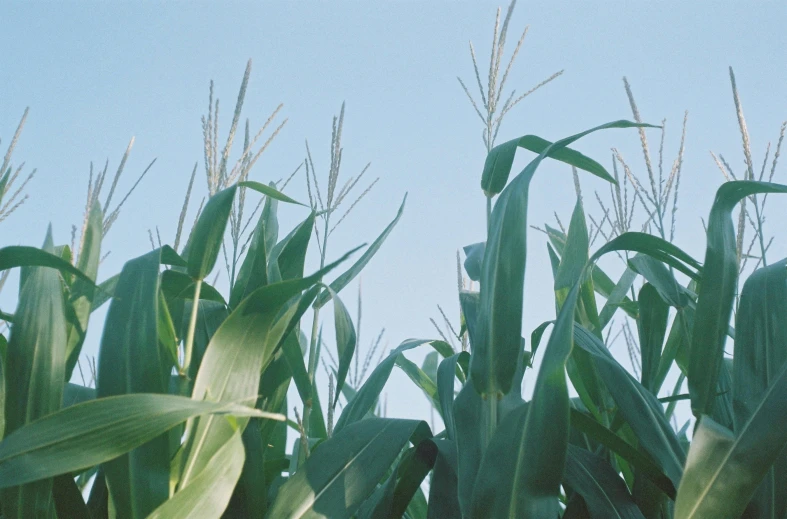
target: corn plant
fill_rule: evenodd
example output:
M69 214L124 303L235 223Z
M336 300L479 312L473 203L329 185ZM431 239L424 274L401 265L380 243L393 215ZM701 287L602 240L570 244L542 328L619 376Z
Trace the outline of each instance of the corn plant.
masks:
M786 510L787 380L782 319L787 292L787 260L768 264L764 209L767 194L787 193L787 187L757 177L737 89L731 76L747 168L740 181L721 157L722 170L732 179L720 186L706 222L706 251L702 263L672 243L683 143L677 164L665 178L650 160L644 124L629 92L634 121L614 121L554 142L531 134L494 146L502 118L516 98L496 109L507 72L497 81L512 4L500 30L496 22L488 90L483 89L486 156L480 184L488 207L486 240L469 246L458 278L461 324L454 327L443 311L442 340L409 339L376 362L359 360L360 309L355 324L339 295L379 250L403 213L404 202L392 222L348 268L344 263L354 250L335 259L326 252L337 210L366 170L339 185L344 107L334 122L326 192L320 191L310 148L305 162L310 204L301 204L283 192L288 181L265 184L251 179L252 166L285 123L280 123L255 152L256 143L279 113L278 107L253 139L247 121L243 150L234 166L229 162L251 68L247 66L225 146L218 151L218 102L211 93L203 130L208 194L189 233L183 231L197 168L192 173L172 247L151 234L152 250L125 263L120 273L97 284L103 237L117 212L107 210L116 181L102 207L98 197L107 169L90 182L85 221L78 246L57 245L50 229L41 247L0 247L0 271L21 268L17 309L0 317L10 323L10 334L0 334L0 505L3 518L53 517L66 518L313 518L671 518L784 517ZM523 338L523 298L529 228L527 219L530 182L546 158L572 166L578 198L567 229L546 228L553 270L556 319L527 325L533 332ZM645 189L619 153L614 156L612 171L570 146L592 132L638 128L651 187ZM376 417L383 389L396 365L424 392L445 425L441 431L421 420ZM93 310L109 303L92 387L70 383ZM614 316L634 323L639 359L635 378L607 349ZM321 404L315 376L324 348L318 309L333 303L336 354L329 371L328 403ZM588 226L580 186L580 171L610 183L613 209ZM280 238L279 203L301 205L305 219ZM677 401L689 400L697 427L675 431L669 420ZM596 263L607 254L623 260L626 268L617 282ZM641 232L631 230L634 205L627 199L628 188L647 216ZM307 275L305 258L314 235L319 248L320 268ZM676 364L681 374L675 391L659 399L664 380ZM511 175L518 148L538 154L521 172ZM228 282L224 294L212 278L222 257ZM405 355L417 347L431 349L420 368ZM738 295L738 281L759 245L757 261ZM310 337L301 331L301 320L311 311ZM249 217L245 195L261 197ZM526 402L521 387L530 376L533 394ZM301 404L292 407L286 396L293 385ZM727 338L734 339L734 357L724 358ZM746 249L745 229L754 229L753 245ZM294 449L287 450L288 429L293 431ZM781 135L770 168L774 171L782 139ZM736 229L732 211L742 201ZM590 251L600 234L607 242ZM685 376L689 393L679 393Z

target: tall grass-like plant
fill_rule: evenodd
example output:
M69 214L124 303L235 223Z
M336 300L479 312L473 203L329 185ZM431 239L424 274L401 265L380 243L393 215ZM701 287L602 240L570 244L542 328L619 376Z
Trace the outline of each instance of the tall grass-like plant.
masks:
M787 293L787 260L768 263L764 208L767 194L787 193L787 186L772 183L784 133L783 124L765 182L769 151L757 175L734 74L731 78L746 167L738 181L720 153L717 160L729 180L720 186L706 221L706 252L701 263L673 243L686 123L670 172L663 169L664 127L644 124L627 80L624 84L634 118L601 125L554 142L531 133L495 146L500 119L517 99L496 108L507 72L484 91L486 160L481 175L481 190L488 203L486 241L467 246L457 276L461 317L456 327L440 308L443 324L433 321L443 340L408 339L373 363L374 352L359 360L360 300L355 323L339 295L375 255L400 218L404 208L351 265L326 251L330 235L343 218L336 212L366 170L340 184L344 107L334 121L326 191L322 190L309 147L304 165L310 201L303 205L282 192L289 180L265 184L251 179L252 166L284 123L271 130L278 108L252 139L247 121L242 152L233 166L231 158L251 67L245 72L225 145L218 145L218 101L211 90L208 115L203 122L207 196L189 233L184 228L197 168L192 172L172 247L151 236L152 250L126 262L120 273L97 284L101 241L118 211L109 209L125 156L102 207L99 200L107 169L91 178L80 245L58 245L49 230L41 247L0 247L0 270L21 268L18 304L14 314L2 314L11 331L0 335L0 505L3 518L53 517L66 518L312 518L679 518L783 517L786 513L787 375L784 316ZM571 165L578 198L567 227L545 227L554 281L555 320L523 324L523 297L529 229L527 218L530 182L546 158ZM386 418L379 399L395 366L404 371L430 401L445 427L441 432L421 420ZM573 147L584 136L605 129L638 129L647 176L643 182L620 152L613 151L612 172ZM92 310L109 303L94 371L95 387L70 383ZM324 346L318 309L333 302L336 355L328 354L329 402L321 404L314 379ZM609 200L596 196L602 215L587 222L580 178L587 172L611 184ZM632 354L631 371L608 350L616 317ZM489 78L497 77L513 3L501 27L496 24ZM697 423L692 434L669 423L677 401L688 400ZM280 237L279 203L303 206L304 220ZM624 272L615 281L597 263L609 254L625 262ZM312 239L319 245L320 268L307 274L304 262ZM520 173L511 172L518 147L538 154ZM651 157L647 128L662 130L657 163ZM212 280L223 258L229 289L223 294ZM417 347L431 348L421 367L407 359L407 353ZM660 398L668 373L680 371L676 388ZM312 308L310 336L301 331L301 321ZM523 397L522 384L529 378L534 389L528 402ZM245 195L262 198L249 216ZM727 339L735 340L733 359L724 358ZM298 436L293 450L287 450L288 427ZM755 260L739 293L746 260ZM293 384L301 402L286 401ZM269 128L266 144L256 144Z

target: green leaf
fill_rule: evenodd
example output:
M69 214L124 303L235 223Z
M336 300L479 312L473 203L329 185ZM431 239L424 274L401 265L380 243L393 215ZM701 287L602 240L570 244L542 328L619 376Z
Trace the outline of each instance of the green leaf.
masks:
M263 286L251 294L231 313L214 334L207 348L194 384L192 398L226 402L231 401L245 402L252 405L256 402L261 375L271 362L278 348L306 308L301 304L291 305L280 318L279 313L288 302L317 281L314 275L307 278ZM185 488L203 469L216 452L235 434L235 430L227 421L208 416L197 420L194 425L192 436L189 440L186 460L180 479L180 488ZM315 291L311 291L311 295L299 296L310 303ZM247 422L240 419L239 426L242 431Z
M188 274L194 279L203 279L213 270L220 251L226 226L228 221L237 187L233 186L214 194L206 204L195 225L190 239L187 245Z
M336 376L336 386L334 402L329 402L330 405L335 407L338 402L341 389L346 379L355 352L357 337L349 312L337 294L329 287L325 287L328 289L334 304L334 323L336 338L336 343L338 358L338 372Z
M506 184L510 173L517 147L521 147L542 155L546 152L549 157L581 169L610 182L615 184L615 181L601 164L577 151L563 146L556 146L551 142L534 135L526 135L520 138L512 140L494 147L487 156L484 167L481 184L486 196L492 196L502 191ZM619 121L603 126L609 128L627 128L635 125L627 121ZM636 126L649 127L655 126L643 124Z
M486 242L481 242L465 246L463 249L466 255L464 266L468 276L472 281L479 281L481 275L481 271Z
M638 299L640 310L637 322L641 354L642 370L641 380L644 388L654 391L654 382L656 377L669 318L669 307L661 297L656 289L650 283L645 283L639 293Z
M6 360L5 431L6 439L0 443L0 453L2 445L25 429L25 425L58 410L61 404L65 379L67 337L63 294L59 274L50 268L35 267L30 269L21 291L7 347ZM32 517L52 507L51 498L51 479L8 490L2 494L3 516L11 519ZM53 249L50 226L43 248L50 253ZM9 484L0 469L0 488L6 488L29 481Z
M266 418L283 419L281 415L266 413L235 403L212 403L179 396L151 394L135 394L103 398L75 405L48 415L29 424L8 435L0 444L0 488L6 488L85 469L113 459L143 444L191 417L209 413L217 413Z
M275 216L275 206L270 205L271 198L267 198L264 209L254 230L247 252L231 290L230 305L233 309L247 296L256 289L269 283L268 274L268 256L270 251L269 247L274 247L270 242L276 239L272 235L278 232L278 223Z
M471 371L476 389L483 394L507 393L510 389L521 344L521 328L526 257L527 211L530 181L544 158L588 134L601 129L644 126L626 121L618 121L600 126L561 140L549 146L520 173L501 193L492 212L481 274L481 309L479 343L475 347L471 362Z
M724 345L737 288L738 267L735 232L731 215L733 208L744 197L758 193L787 193L787 186L753 181L735 181L725 183L719 188L708 219L707 243L703 275L703 281L700 285L690 351L688 375L689 390L692 396L691 407L695 416L711 413L715 402L720 368L723 359Z
M664 301L670 305L678 309L684 308L690 304L689 291L679 284L672 272L665 267L663 263L645 254L638 254L629 260L629 262L634 270L641 275L653 286Z
M685 456L676 436L665 415L662 406L655 396L640 384L615 360L601 341L593 334L577 324L574 331L575 345L591 354L600 375L616 403L623 418L633 430L640 443L640 448L649 454L676 486L680 483Z
M105 303L110 300L114 293L117 282L119 278L119 274L116 274L98 285L98 289L92 301L91 308L91 313L98 309Z
M396 216L372 244L367 249L361 257L345 272L333 281L330 285L331 289L338 293L356 277L377 252L385 240L391 232L401 217L403 213L407 196L406 194ZM314 308L320 308L326 303L330 296L328 291L324 290L315 301Z
M268 513L269 518L287 517L292 519L330 517L351 517L362 503L373 491L378 482L386 473L404 446L411 440L416 443L431 435L425 422L409 420L370 418L347 426L316 448L303 466L280 488L277 497Z
M50 251L43 250L35 247L25 246L10 246L8 247L0 248L0 271L18 267L48 267L59 270L64 273L72 274L86 283L92 288L96 288L95 283L87 275L67 261L55 255Z
M274 199L288 203L304 206L306 205L296 201L293 199L285 195L273 187L254 181L243 181L238 183L238 186L248 188Z
M399 476L394 493L389 517L400 517L405 513L424 480L434 466L438 453L438 446L431 439L423 439L413 450L411 455L403 460L402 465L398 471Z
M471 509L474 490L484 451L482 444L481 431L487 427L486 419L488 415L483 412L483 400L473 386L472 382L468 381L457 394L453 406L457 455L458 503L463 517L469 517Z
M440 407L436 383L414 363L402 355L397 357L395 362L417 387L422 390L429 400L432 405L440 412Z
M693 437L686 462L685 473L679 488L675 508L675 519L689 519L711 517L720 519L740 517L774 462L787 444L787 363L785 363L764 394L748 420L734 434L707 416L701 417Z
M558 502L569 435L569 397L565 374L566 364L573 348L573 320L580 288L576 284L567 296L547 345L536 381L532 399L529 405L511 411L500 423L488 446L479 470L473 496L471 517L555 517L558 512Z
M161 290L167 300L180 299L193 299L195 284L194 280L187 274L171 269L162 272L161 277ZM213 301L226 306L226 303L223 297L217 289L203 281L201 285L200 296L200 301Z
M283 239L273 247L268 261L269 279L272 281L285 280L303 277L305 258L312 234L316 215L313 211L306 220L300 224Z
M608 294L606 301L599 315L599 323L602 329L606 328L617 310L628 300L627 293L631 288L638 274L629 268L627 268L613 288ZM597 283L595 274L601 271L597 268L594 268L593 273L594 288L598 291Z
M430 342L429 340L410 339L403 342L386 357L372 372L353 398L344 409L334 428L334 434L338 434L343 429L353 423L362 420L375 405L392 371L397 359L402 352Z
M649 478L664 494L674 500L676 493L676 488L667 475L644 453L630 444L625 440L589 416L576 409L570 408L571 427L583 433L594 440L608 448Z
M161 256L160 248L124 264L107 316L98 356L97 392L98 398L135 393L167 393L169 377L173 364L166 351L159 344L159 268ZM169 497L169 444L167 435L163 434L121 457L104 464L104 472L118 518L144 518Z
M429 486L429 494L427 519L461 519L457 489L458 485L457 474L457 462L456 443L446 440L434 439L434 443L438 446L438 453L435 463L432 479Z
M466 364L469 360L470 356L468 352L461 352L443 360L438 367L436 380L440 409L446 428L447 436L451 441L456 439L455 421L453 407L454 406L455 384L457 368L462 358Z
M747 280L743 286L736 316L736 335L732 379L732 393L735 431L740 431L755 412L771 384L787 361L787 327L784 322L787 317L787 260L783 260L755 271ZM782 452L776 459L756 493L755 500L759 513L764 517L783 517L787 511L787 458L787 452Z
M98 291L93 290L94 283L89 284L80 278L74 281L71 290L71 299L69 303L73 308L76 323L68 327L67 359L66 380L70 379L77 362L85 337L94 298L98 295ZM84 231L82 247L79 254L76 266L94 282L97 276L100 257L100 251L103 232L103 213L99 203L95 202L89 213L87 224Z
M211 519L220 517L226 508L244 465L245 454L240 432L238 430L212 457L200 474L187 486L176 493L149 515L146 519Z
M569 444L564 476L565 483L573 490L582 496L592 517L627 519L645 519L628 490L626 484L608 462L599 456L573 445Z

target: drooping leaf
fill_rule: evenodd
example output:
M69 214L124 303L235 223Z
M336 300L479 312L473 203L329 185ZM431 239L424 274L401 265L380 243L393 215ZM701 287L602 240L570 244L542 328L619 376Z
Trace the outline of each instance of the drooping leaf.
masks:
M269 518L289 517L293 519L331 517L351 517L361 504L372 492L408 441L416 443L432 435L423 421L371 418L349 425L316 448L307 461L280 489L276 499L268 513Z
M407 196L405 195L396 216L372 244L368 247L364 253L349 269L334 280L330 285L331 289L338 293L356 277L377 252L393 229L401 217L403 213ZM330 296L328 291L324 290L315 301L314 308L320 308L326 303Z
M757 193L787 193L787 186L753 181L735 181L725 183L719 188L708 219L707 242L703 275L703 281L700 285L689 357L688 381L691 395L692 412L697 416L711 413L716 399L717 385L727 332L737 288L738 264L735 233L731 215L733 209L742 198Z
M632 286L636 278L636 272L627 268L606 298L606 301L599 315L599 320L600 326L603 330L611 320L615 313L628 298L627 294ZM596 280L598 276L593 276L594 288L597 285ZM600 272L599 269L595 268L592 273Z
M133 394L103 398L78 404L48 415L29 424L6 436L0 444L0 488L6 488L85 469L113 459L154 438L181 422L198 415L214 413L281 419L282 415L265 413L236 403L212 403L179 396L150 394Z
M533 135L527 135L496 146L491 150L486 159L482 176L481 186L487 196L492 196L501 192L506 185L513 162L517 147L521 147L542 155L546 152L549 157L589 172L611 183L615 182L602 165L579 152L564 146L558 146L540 137ZM621 128L630 127L628 121L619 121L607 127L616 127Z
M475 347L471 361L471 371L476 389L483 394L495 395L499 392L505 394L510 390L521 343L521 331L526 254L527 214L529 184L542 160L588 134L606 128L621 128L641 126L627 121L618 121L600 126L561 140L545 148L501 193L492 212L481 274L481 309L479 343Z
M414 363L402 355L398 355L395 362L417 387L422 390L433 406L441 413L440 401L438 395L437 384L431 379Z
M48 267L59 270L64 273L71 274L82 280L93 289L97 288L94 283L87 275L67 261L55 255L51 252L34 247L26 246L9 246L0 249L0 271L18 267Z

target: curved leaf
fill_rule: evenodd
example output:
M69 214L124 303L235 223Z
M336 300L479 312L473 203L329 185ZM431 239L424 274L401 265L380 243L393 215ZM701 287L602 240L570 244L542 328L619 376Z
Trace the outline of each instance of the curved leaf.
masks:
M408 195L405 195L396 216L372 244L367 249L364 253L349 269L334 280L330 285L331 289L338 293L356 277L377 252L402 216L406 201ZM329 291L325 290L319 296L314 304L314 308L320 308L326 303L330 296Z
M747 196L758 193L787 193L787 186L753 181L734 181L725 183L719 188L708 219L707 242L703 275L703 281L700 285L689 356L688 377L692 411L697 416L711 413L716 399L717 383L723 358L724 346L737 288L738 264L735 233L731 215L733 209L738 202Z
M0 271L18 267L49 267L60 271L66 273L72 274L81 279L91 288L97 288L93 280L80 270L67 261L59 257L48 251L34 247L26 246L9 246L0 249Z
M492 395L509 393L521 344L523 297L526 257L527 212L530 181L543 159L588 134L601 129L643 126L625 121L618 121L600 126L561 140L549 146L520 173L500 194L491 215L481 275L481 314L479 322L479 344L475 345L471 361L471 372L475 387L480 393Z
M447 436L450 440L456 440L455 421L453 407L454 402L456 373L460 358L468 363L470 354L466 352L461 352L443 360L440 364L437 371L437 378L436 382L440 407L442 412L442 416L445 424Z
M238 404L205 402L179 396L152 394L134 394L103 398L75 405L48 415L19 429L0 442L0 488L6 488L71 472L77 472L113 459L148 441L189 418L203 414L216 413L276 419L284 419L282 415L266 413Z
M382 391L389 378L398 357L402 352L433 341L427 340L410 339L402 343L395 349L381 362L377 366L357 392L354 398L349 401L335 425L334 434L338 434L343 428L363 419L371 409L375 406Z
M424 422L409 420L371 418L350 425L322 443L314 451L303 466L280 488L276 499L268 513L269 518L285 517L293 519L329 517L350 517L373 491L402 449L411 439L416 443L430 434Z

